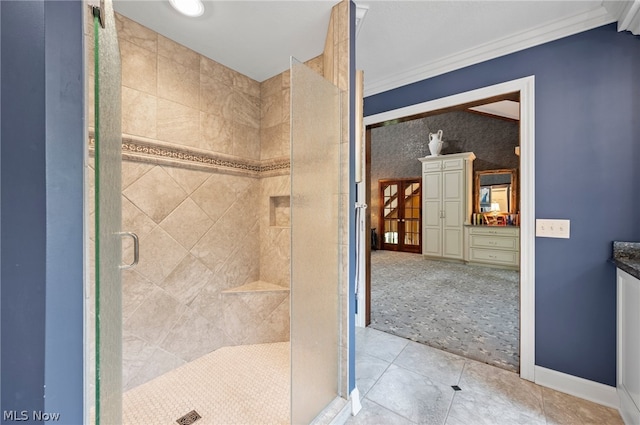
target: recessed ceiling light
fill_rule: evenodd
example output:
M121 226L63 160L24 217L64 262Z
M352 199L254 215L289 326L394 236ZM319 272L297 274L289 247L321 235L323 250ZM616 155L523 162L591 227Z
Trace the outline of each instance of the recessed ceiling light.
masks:
M201 0L169 0L170 4L178 11L183 14L190 17L196 17L201 16L204 12L204 6Z

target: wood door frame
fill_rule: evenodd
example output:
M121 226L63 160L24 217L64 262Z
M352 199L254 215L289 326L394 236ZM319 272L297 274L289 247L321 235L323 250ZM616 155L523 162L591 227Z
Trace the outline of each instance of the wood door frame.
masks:
M408 182L420 184L420 200L422 195L422 177L411 177L409 178L401 178L379 179L378 182L378 191L380 192L378 209L379 213L379 219L383 222L378 224L382 231L378 238L379 238L378 245L381 249L386 249L400 252L421 253L422 251L422 207L421 202L419 208L419 243L416 248L410 250L404 249L399 249L405 244L401 242L405 233L404 225L402 225L402 232L400 232L400 223L398 227L398 243L395 245L397 249L391 249L385 248L384 237L383 239L384 225L384 195L382 191L381 185L387 183L397 183L400 185L400 189L404 189L404 184ZM400 207L400 201L398 204L398 211L404 212L404 203L402 207ZM401 220L406 220L404 214L402 214Z
M371 140L370 129L391 120L401 119L419 114L441 112L473 102L483 102L490 98L510 95L518 92L520 96L520 201L521 220L520 231L520 378L535 381L535 76L527 76L522 78L445 97L365 117L364 122L366 129L366 156L370 155ZM370 323L370 290L370 250L365 255L368 281L366 283L366 324ZM367 163L368 171L371 163ZM369 178L366 185L370 185Z

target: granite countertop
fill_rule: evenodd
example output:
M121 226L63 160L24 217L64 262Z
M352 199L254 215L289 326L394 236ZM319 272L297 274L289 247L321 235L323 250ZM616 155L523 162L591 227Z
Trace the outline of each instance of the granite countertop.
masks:
M640 279L640 242L625 242L613 241L613 261L617 267L638 279Z

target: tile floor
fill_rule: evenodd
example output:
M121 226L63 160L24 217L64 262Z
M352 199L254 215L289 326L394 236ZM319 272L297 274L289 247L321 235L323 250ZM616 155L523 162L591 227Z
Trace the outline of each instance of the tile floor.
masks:
M195 409L201 417L195 424L200 425L227 424L248 425L275 424L288 424L290 407L290 367L289 342L224 347L126 392L123 397L123 424L128 425L176 425L176 420Z
M606 407L540 386L519 378L517 374L369 328L356 328L356 366L357 386L361 395L363 408L357 416L349 418L346 423L350 425L397 425L414 424L465 425L500 425L529 424L552 425L624 425L617 410ZM459 386L462 390L454 391L453 385Z

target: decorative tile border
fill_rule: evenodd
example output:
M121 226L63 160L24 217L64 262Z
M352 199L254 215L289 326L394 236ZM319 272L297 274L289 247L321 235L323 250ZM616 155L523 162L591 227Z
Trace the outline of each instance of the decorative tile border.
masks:
M195 148L184 147L154 140L127 135L122 136L122 158L127 160L209 171L242 175L253 177L264 177L289 174L290 170L290 159L282 158L263 160L255 160L236 157L202 150ZM92 156L95 148L95 136L90 130L89 137L89 152Z

